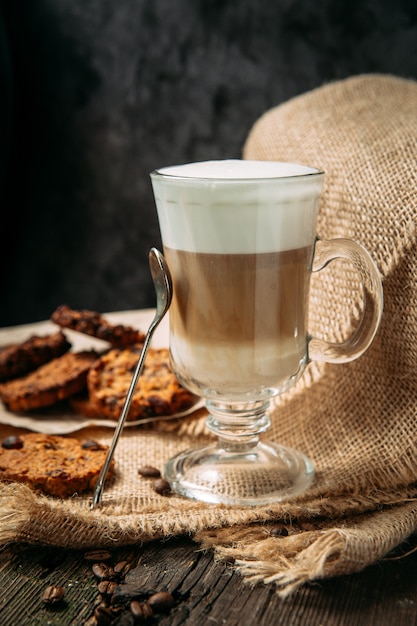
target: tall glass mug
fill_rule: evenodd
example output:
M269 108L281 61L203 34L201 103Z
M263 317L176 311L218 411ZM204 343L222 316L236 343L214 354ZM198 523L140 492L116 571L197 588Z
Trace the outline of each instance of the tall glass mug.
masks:
M165 257L172 275L174 293L170 311L170 351L173 370L183 386L205 399L208 411L207 426L217 437L217 442L204 448L187 450L167 462L165 476L173 490L185 496L206 502L245 505L266 504L296 495L308 488L314 476L314 464L302 453L277 444L260 441L259 436L271 425L268 413L271 398L290 388L298 379L311 359L343 363L359 357L371 343L379 325L383 304L382 288L377 269L367 252L355 242L345 239L325 241L317 238L315 228L324 173L316 169L290 163L227 160L202 162L163 168L151 174ZM364 289L364 312L361 323L350 338L340 345L309 337L307 326L310 275L336 258L348 259L357 269Z

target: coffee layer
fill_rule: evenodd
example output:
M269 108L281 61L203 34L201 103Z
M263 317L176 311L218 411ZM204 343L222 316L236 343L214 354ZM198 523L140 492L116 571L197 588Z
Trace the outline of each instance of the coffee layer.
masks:
M200 389L212 388L217 391L233 390L240 393L262 388L280 387L285 379L294 375L305 357L307 302L311 247L291 251L248 255L222 255L198 254L165 248L165 255L173 276L174 296L170 311L171 334L170 345L177 375L187 382L191 378Z

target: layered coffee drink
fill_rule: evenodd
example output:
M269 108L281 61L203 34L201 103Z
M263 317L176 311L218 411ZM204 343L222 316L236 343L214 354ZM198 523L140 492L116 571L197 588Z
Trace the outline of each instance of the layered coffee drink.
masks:
M270 415L270 398L292 387L311 359L332 363L346 363L359 357L371 343L381 318L383 299L378 269L362 246L347 238L323 240L316 237L315 227L324 174L318 169L290 163L226 160L188 164L160 169L151 175L166 260L172 274L173 294L170 311L170 349L173 369L184 386L204 398L207 411L206 426L217 438L216 442L181 451L166 462L163 476L173 491L187 497L211 503L245 506L266 505L303 493L314 479L314 463L302 452L260 437L279 416ZM341 343L310 336L307 329L310 275L324 268L335 259L345 259L358 272L363 288L365 314L353 333Z
M315 232L316 205L321 183L310 180L310 173L317 171L307 167L289 164L237 161L199 163L161 169L165 183L159 187L157 177L152 179L160 222L166 260L173 276L174 294L170 310L170 346L173 368L181 383L195 393L212 399L245 402L253 398L270 397L290 386L303 370L307 357L307 314L309 281ZM313 184L317 184L317 194L311 193Z

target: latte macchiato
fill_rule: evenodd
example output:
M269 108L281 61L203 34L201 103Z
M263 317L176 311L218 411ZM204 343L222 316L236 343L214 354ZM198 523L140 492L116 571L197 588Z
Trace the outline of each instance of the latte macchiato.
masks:
M362 246L349 239L320 239L316 237L315 226L324 174L319 169L287 163L227 160L196 163L165 168L151 174L166 261L172 274L173 294L170 310L170 349L173 369L184 386L204 398L207 410L206 427L218 437L215 443L182 451L165 463L164 475L172 490L184 496L207 502L243 506L266 505L300 494L310 486L314 476L314 464L303 452L288 448L279 442L260 439L272 423L269 411L271 397L289 389L299 377L310 360L343 364L359 357L370 344L381 320L383 298L378 269ZM361 277L364 296L364 316L352 335L341 343L334 343L309 335L307 328L310 276L338 258L349 261Z
M153 174L152 179L166 259L173 277L174 294L170 312L170 348L174 370L182 383L197 394L220 399L246 401L252 397L268 397L280 392L302 372L306 361L306 327L310 266L314 242L317 207L321 186L321 176L313 168L283 163L236 161L215 161L165 168Z

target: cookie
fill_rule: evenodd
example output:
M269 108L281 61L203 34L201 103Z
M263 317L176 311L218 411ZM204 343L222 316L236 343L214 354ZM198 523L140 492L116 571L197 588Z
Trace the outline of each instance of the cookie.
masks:
M69 352L53 360L21 378L4 383L0 385L0 398L8 409L15 412L32 410L52 405L81 391L86 387L87 373L99 355L94 351L83 351L76 353Z
M55 358L59 357L65 353L70 349L71 345L62 331L43 336L34 335L22 342L6 346L0 349L0 382L2 382L23 376Z
M108 342L115 347L123 347L138 343L142 343L145 338L145 334L131 327L120 324L115 325L111 324L98 312L86 310L74 310L66 305L60 305L51 316L51 320L58 325Z
M74 438L33 433L6 438L0 447L0 480L11 482L15 481L24 483L43 493L64 498L88 491L94 488L107 455L108 447L94 441L81 441ZM114 466L113 459L108 472L113 474Z
M169 360L169 353L167 349L155 349L149 348L142 372L133 395L127 421L133 421L143 418L172 415L184 411L192 406L196 401L196 397L180 385L170 367ZM87 384L89 397L88 404L89 415L102 418L119 419L134 372L137 366L142 346L134 346L123 350L113 349L98 359L88 373Z
M100 405L94 402L90 397L87 392L84 391L69 398L69 404L76 414L84 416L89 418L98 419L102 417L106 420L106 416L102 416L102 412Z

